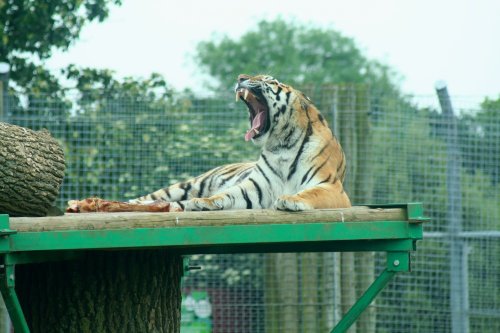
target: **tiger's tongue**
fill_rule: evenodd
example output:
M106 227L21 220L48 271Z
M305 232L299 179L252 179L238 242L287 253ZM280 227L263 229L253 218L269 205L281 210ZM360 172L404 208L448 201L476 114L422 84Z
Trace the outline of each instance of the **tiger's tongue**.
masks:
M252 122L252 126L251 129L246 132L245 136L245 140L248 141L254 137L257 133L256 133L262 125L264 121L264 112L262 111L255 116Z

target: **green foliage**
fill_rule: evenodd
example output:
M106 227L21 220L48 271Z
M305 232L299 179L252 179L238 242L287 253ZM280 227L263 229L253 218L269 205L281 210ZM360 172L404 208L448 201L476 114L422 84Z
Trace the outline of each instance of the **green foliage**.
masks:
M31 128L46 128L61 141L65 149L67 169L60 205L65 206L65 200L91 196L122 200L145 194L164 186L196 176L224 163L256 160L258 147L244 141L244 134L248 124L245 106L234 104L232 96L202 99L189 95L178 93L171 89L160 75L154 74L145 79L126 78L118 81L110 71L69 66L63 74L75 84L75 89L51 94L43 94L38 91L30 94L16 94L12 96L9 111L10 121Z
M433 214L434 221L432 228L444 228L444 215L439 215L445 205L446 193L446 160L437 154L446 150L445 144L431 135L431 131L427 112L413 109L407 109L396 113L383 111L379 114L375 114L371 126L371 146L366 148L370 150L369 162L372 166L371 171L375 184L372 196L372 200L379 203L419 201L425 203L426 212ZM393 110L399 108L394 104ZM408 144L412 142L417 144Z
M37 62L49 58L54 49L66 50L79 36L82 28L86 23L97 20L102 21L108 16L110 3L121 4L121 0L38 0L34 1L24 0L2 0L0 4L0 62L8 62L11 66L11 78L19 87L34 88L36 80L52 85L58 82Z
M262 20L258 23L256 29L246 33L238 39L232 39L226 36L210 41L201 42L197 48L196 59L201 68L219 81L222 88L232 87L238 74L243 73L253 74L266 73L273 75L285 82L296 84L313 83L317 85L328 83L361 83L392 90L394 89L395 74L390 68L376 61L367 59L356 45L353 39L345 36L336 30L312 27L294 22L289 22L282 19L271 21Z
M446 234L449 230L447 215L448 200L447 185L448 142L447 138L449 125L440 112L395 104L390 107L398 112L387 111L372 113L372 133L369 159L375 181L373 202L420 201L424 203L426 215L433 221L426 227L426 231L440 231ZM463 231L500 230L500 206L500 187L496 179L499 163L493 153L500 148L499 129L498 104L486 98L477 112L466 112L458 119L460 152L460 184L461 188ZM395 306L395 311L384 311L380 321L381 328L386 326L388 331L405 331L409 327L417 331L450 330L449 307L449 242L447 238L424 239L417 253L416 268L407 282L389 286L385 292L390 293L392 297L382 299L385 304ZM470 319L471 325L482 332L497 332L497 326L483 327L482 321L489 314L480 315L484 309L498 309L500 302L498 265L491 265L499 248L496 239L472 238L466 240L470 251L468 276L471 314ZM411 304L419 310L409 312L410 306L403 308L402 304ZM405 325L399 326L402 321L393 319L405 315ZM437 314L436 307L446 310ZM426 281L422 286L415 281ZM398 323L390 326L391 321ZM390 106L385 102L380 105Z
M72 129L72 137L68 144L69 169L67 175L75 181L87 185L86 196L95 195L118 199L136 196L145 191L154 189L167 181L173 160L169 148L178 132L177 122L186 114L187 108L183 101L174 99L172 91L158 74L152 74L149 79L137 80L128 77L121 81L116 80L109 71L69 68L68 77L76 79L79 95L72 107L72 113L68 120L69 125Z
M500 96L496 99L491 99L487 98L481 103L479 112L473 114L467 113L462 115L459 130L459 136L463 159L464 166L470 173L475 173L475 170L480 170L490 176L493 184L500 184L500 144L494 144L500 142Z

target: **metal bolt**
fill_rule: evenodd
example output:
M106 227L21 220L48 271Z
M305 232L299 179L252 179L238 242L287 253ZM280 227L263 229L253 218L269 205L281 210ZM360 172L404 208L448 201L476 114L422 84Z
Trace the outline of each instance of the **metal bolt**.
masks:
M189 265L185 267L186 272L187 271L196 270L201 270L202 268L201 266L197 265Z
M398 260L394 260L393 265L396 267L400 265L400 261Z

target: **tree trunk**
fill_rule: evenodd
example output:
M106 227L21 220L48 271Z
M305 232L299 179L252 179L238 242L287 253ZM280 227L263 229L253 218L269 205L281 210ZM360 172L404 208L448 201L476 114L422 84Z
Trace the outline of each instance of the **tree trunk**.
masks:
M299 274L298 265L298 254L294 253L280 253L275 254L277 261L277 279L279 286L279 296L278 301L281 306L279 315L281 322L280 326L281 332L300 333L299 324L299 291L298 278Z
M301 332L323 332L320 328L320 323L322 312L322 307L325 305L320 302L319 294L326 293L326 290L320 289L318 288L324 288L324 285L320 285L319 283L321 279L319 265L323 264L322 259L325 255L322 253L304 253L300 256L301 260L301 264L300 267L302 272L301 276L301 299L302 307L300 311L301 315Z
M373 178L371 174L369 157L370 151L370 123L369 114L370 110L369 93L366 88L362 88L356 90L356 114L355 114L357 143L356 170L353 196L356 198L358 204L363 203L367 204L371 202L372 198ZM362 295L375 279L375 265L373 252L362 252L355 254L358 260L357 264L359 268L357 273L358 283L358 297ZM365 333L375 333L376 329L376 308L373 306L369 306L358 320L358 331Z
M278 262L277 254L266 254L264 261L265 272L264 276L265 318L265 333L276 333L280 332L281 316L279 306L279 282L276 275Z
M274 253L265 255L266 264L265 267L265 290L266 314L265 333L271 333L288 332L295 333L299 333L299 314L300 314L298 302L299 293L298 276L299 274L297 262L298 255L295 253Z
M16 289L31 332L63 332L88 333L115 332L180 332L180 312L181 298L180 281L182 274L182 261L180 256L171 254L164 250L145 250L143 251L101 251L87 252L80 260L23 265L16 266Z
M36 131L0 122L0 213L5 213L14 216L45 216L58 194L64 176L65 166L63 148L46 130Z
M349 85L339 90L338 105L337 109L340 139L346 154L349 169L346 182L350 198L354 204L370 203L373 185L370 173L369 155L370 151L369 91L366 87ZM374 273L374 256L373 252L354 253L342 253L342 290L343 312L347 311L357 298L365 291L375 278ZM375 307L368 307L355 324L350 328L349 332L375 333L376 315Z
M356 95L351 84L346 86L340 86L338 91L336 124L338 128L338 136L344 151L346 155L348 171L344 181L344 185L353 203L355 203L354 190L356 167L357 167L356 154L357 150L355 130L355 109ZM356 301L356 289L355 258L354 253L350 252L345 252L341 254L341 293L342 313L345 314ZM356 321L347 332L352 333L357 332Z

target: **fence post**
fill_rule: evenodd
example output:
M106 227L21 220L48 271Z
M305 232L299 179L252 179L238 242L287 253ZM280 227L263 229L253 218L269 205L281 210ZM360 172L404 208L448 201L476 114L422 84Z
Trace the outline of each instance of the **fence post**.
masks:
M343 184L345 188L353 188L355 183L354 178L357 164L356 161L357 154L355 113L356 107L356 95L352 85L343 85L339 86L337 103L335 125L338 129L336 133L345 152L348 163L349 170ZM357 282L355 268L355 252L341 252L341 281L340 286L342 313L345 314L356 301L356 286ZM352 333L357 333L357 323L353 323L347 332Z
M9 101L8 100L8 86L10 66L4 62L0 62L0 121L5 122L7 121L7 116L8 114L7 109ZM4 302L2 298L0 301L0 333L6 333L11 331L10 319Z
M8 104L8 86L10 66L6 63L4 62L0 62L0 121L5 121L8 114L7 110Z
M468 272L464 272L462 265L464 261L464 248L463 240L458 236L462 229L462 206L460 176L460 152L458 140L458 132L456 120L447 88L446 83L442 81L438 81L435 85L436 91L443 114L443 118L445 121L444 132L447 149L447 195L448 199L447 212L447 218L449 222L450 256L450 293L451 325L453 333L465 333L469 332L469 325L467 297L468 295L467 276Z
M368 203L372 202L373 180L373 173L369 170L371 169L370 156L370 141L371 137L370 130L370 119L369 114L371 106L370 103L370 92L367 86L352 86L356 96L356 104L354 116L355 120L356 150L355 164L355 179L351 187L351 191L352 199L356 200L356 204L361 203ZM362 252L356 254L357 265L358 293L358 298L369 288L375 279L375 267L374 252ZM358 332L367 333L376 333L376 306L369 306L358 319Z
M342 311L341 286L342 280L341 257L341 253L337 252L333 252L331 255L331 260L329 264L333 264L333 304L332 321L328 323L328 327L334 327L341 320L343 312ZM334 134L339 138L340 132L339 123L337 118L338 114L339 86L337 85L332 87L332 99L330 108L332 121L331 127Z

